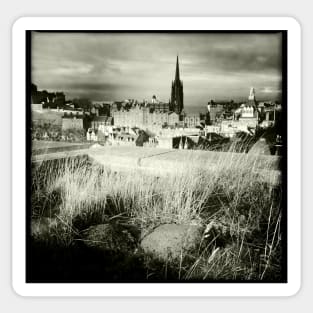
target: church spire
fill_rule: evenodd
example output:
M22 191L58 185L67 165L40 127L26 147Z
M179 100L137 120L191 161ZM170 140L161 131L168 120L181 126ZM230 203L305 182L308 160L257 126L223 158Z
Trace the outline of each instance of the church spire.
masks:
M178 56L177 54L176 69L175 78L173 82L172 80L171 100L171 110L177 113L177 114L181 114L181 113L183 109L183 85L181 79L180 81L179 65L179 61Z
M254 87L251 87L250 89L250 93L248 99L249 100L255 101L255 91Z
M250 93L248 99L248 104L254 106L257 104L255 93L255 90L252 86L250 89Z
M179 81L180 80L179 67L179 63L178 54L177 57L176 68L175 81Z

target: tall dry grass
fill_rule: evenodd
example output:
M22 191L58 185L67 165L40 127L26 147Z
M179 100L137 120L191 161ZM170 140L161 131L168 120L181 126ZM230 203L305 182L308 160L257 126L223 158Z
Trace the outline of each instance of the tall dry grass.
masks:
M179 264L171 264L180 279L231 280L235 279L254 280L278 279L282 276L281 269L281 216L281 192L279 186L273 189L266 181L271 180L259 172L256 166L259 157L252 158L246 154L236 155L232 153L223 153L213 166L202 167L196 155L190 155L190 161L186 160L183 171L159 176L147 175L140 171L116 172L96 164L91 164L85 159L70 159L48 162L33 171L33 192L32 196L33 216L38 218L44 210L53 210L53 202L58 208L51 225L51 231L55 236L59 244L70 245L79 231L88 226L116 218L126 218L127 222L136 225L144 235L158 225L166 223L189 224L197 224L206 227L209 231L197 250L190 254L183 255ZM271 175L269 163L269 171L265 171L265 175ZM55 201L55 194L57 192L59 201Z

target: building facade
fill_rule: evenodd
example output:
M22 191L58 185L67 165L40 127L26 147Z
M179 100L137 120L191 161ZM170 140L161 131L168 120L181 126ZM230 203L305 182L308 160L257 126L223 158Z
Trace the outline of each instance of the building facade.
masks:
M95 116L97 117L93 117L91 121L91 128L98 130L99 126L111 126L113 123L113 119L112 117L104 116Z
M214 125L217 121L223 112L224 110L224 108L222 104L218 104L211 100L208 104L207 108L208 108L209 121L210 125Z
M123 126L130 127L147 128L156 126L161 128L163 126L177 126L179 122L179 116L177 113L173 112L152 111L152 113L148 107L137 106L127 111L122 110L113 112L113 120L114 126L123 127Z
M201 121L199 113L198 115L186 115L184 118L184 126L190 128L194 128L198 126L200 126L200 121Z
M74 116L75 117L62 117L62 130L73 129L83 130L84 128L84 120L83 118Z

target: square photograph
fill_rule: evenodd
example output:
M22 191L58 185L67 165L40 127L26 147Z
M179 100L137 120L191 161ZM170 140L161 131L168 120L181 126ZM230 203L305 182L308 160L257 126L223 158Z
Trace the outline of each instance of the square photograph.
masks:
M26 283L216 283L287 283L287 31L269 30L130 31L78 30L27 30L26 35L26 203Z

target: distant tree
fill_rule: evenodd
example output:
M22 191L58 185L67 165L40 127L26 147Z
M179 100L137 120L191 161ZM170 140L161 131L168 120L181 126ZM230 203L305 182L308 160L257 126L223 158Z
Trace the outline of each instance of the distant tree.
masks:
M62 131L62 135L69 139L71 141L84 141L86 136L84 130L80 129L70 128L72 129L67 129Z
M231 101L225 104L225 110L229 112L230 112L237 108L237 104L233 101L235 100L229 100Z
M75 108L81 108L85 111L89 111L91 109L92 105L91 101L89 100L91 99L85 98L77 98L73 99L72 103L73 103Z

